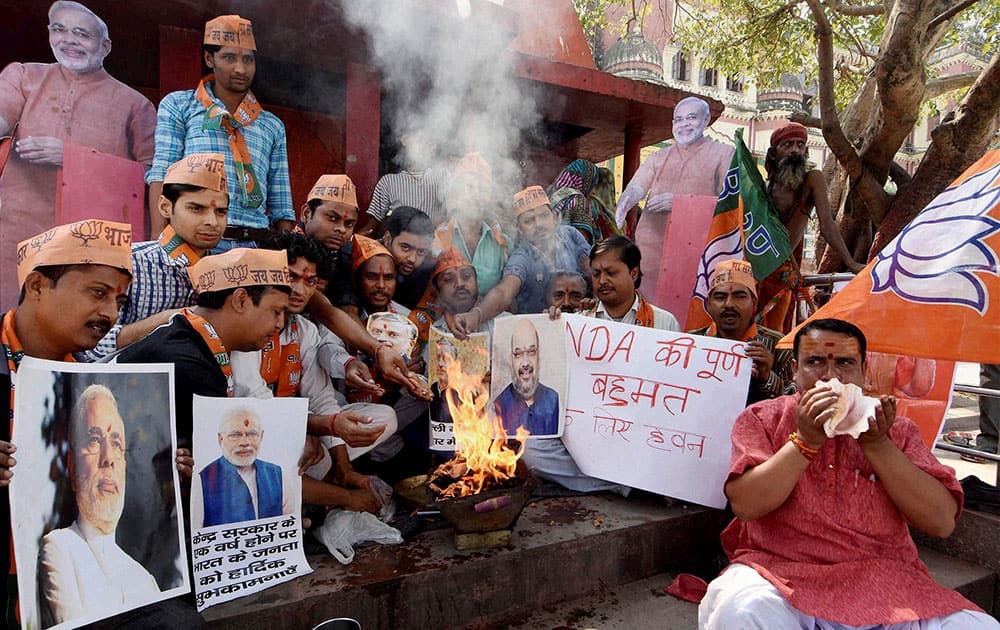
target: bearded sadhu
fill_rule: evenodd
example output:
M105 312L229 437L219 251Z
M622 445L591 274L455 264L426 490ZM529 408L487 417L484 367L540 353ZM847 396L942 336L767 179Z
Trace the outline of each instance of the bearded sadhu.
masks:
M760 323L769 328L785 332L791 329L791 311L793 292L798 288L803 238L810 215L815 208L822 236L834 249L849 270L856 273L865 266L855 261L841 235L831 211L826 184L822 172L808 167L807 128L800 124L792 122L774 131L770 139L770 145L765 158L765 168L768 174L767 189L788 232L790 245L793 253L789 260L761 283L758 304L763 317Z

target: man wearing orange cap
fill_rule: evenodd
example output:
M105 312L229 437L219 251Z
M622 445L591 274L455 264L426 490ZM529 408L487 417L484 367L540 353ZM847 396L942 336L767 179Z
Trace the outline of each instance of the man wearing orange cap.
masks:
M217 245L227 225L228 207L228 187L222 154L190 154L167 169L158 205L159 214L169 221L157 240L132 244L133 281L128 290L128 300L119 314L118 322L93 350L78 354L77 359L85 361L96 361L139 339L166 322L177 310L194 304L194 292L187 270Z
M479 153L469 153L462 158L453 170L445 202L449 218L447 222L439 225L435 232L434 251L438 253L454 246L475 268L478 280L479 296L483 296L500 282L508 254L508 239L490 209L493 205L492 184L492 169Z
M80 3L61 0L52 4L48 13L48 42L57 63L9 63L0 74L0 138L11 136L11 150L5 166L0 162L0 197L3 207L0 217L0 266L5 272L0 278L0 307L10 308L15 305L19 289L14 279L16 245L22 240L50 228L55 222L56 181L63 162L63 144L69 141L104 154L141 162L147 169L152 162L154 150L155 110L147 98L109 75L102 64L112 47L106 23L92 11Z
M696 334L748 342L744 350L753 362L751 379L747 399L747 405L763 400L780 396L793 381L791 363L792 355L789 350L774 350L783 334L756 324L754 320L757 303L756 285L751 265L747 261L734 259L718 263L712 274L705 308L713 321L712 325L692 332Z
M402 206L391 210L383 223L384 232L379 242L386 247L393 257L396 271L394 300L408 311L419 304L426 291L433 268L433 262L428 263L431 251L434 228L429 217L420 210L414 207ZM346 310L359 308L358 288L356 284L352 287L345 286L338 305ZM348 245L344 251L353 251L352 245Z
M172 317L167 325L161 326L142 339L128 346L111 358L118 363L172 363L175 367L175 405L178 446L183 449L190 449L192 436L192 395L224 397L234 392L230 351L252 351L262 349L275 333L282 330L290 292L286 252L243 248L237 248L222 254L204 257L187 269L196 293L196 306L184 309Z
M13 422L14 396L18 366L24 356L59 361L73 361L72 353L93 348L114 324L131 278L132 269L130 251L132 229L130 225L100 220L89 220L56 227L22 242L17 249L17 280L21 291L18 307L7 312L0 323L0 340L5 356L0 368L0 405L7 415L8 422L0 423L0 486L8 485L13 473L15 447L9 441ZM8 496L4 492L0 520L7 533L1 535L4 540L8 539L10 522ZM5 590L6 598L5 615L13 614L16 593ZM5 627L18 627L18 621L5 617Z
M251 22L237 15L223 15L207 22L203 42L203 61L208 72L196 89L174 92L163 98L157 111L156 156L145 180L150 186L151 225L153 233L158 233L164 226L163 218L154 211L167 168L188 154L199 152L220 153L224 155L229 188L230 210L229 223L216 251L223 251L236 247L254 247L267 236L270 229L287 230L293 227L295 219L289 179L285 128L279 118L263 109L250 90L256 71L256 46Z
M537 313L546 311L548 307L547 290L551 276L558 271L574 271L589 275L590 271L588 259L590 247L579 231L569 225L558 225L546 194L540 186L529 186L514 196L514 211L518 228L519 238L504 268L502 281L484 296L481 306L468 313L455 317L456 334L466 334L492 318L515 302L519 313Z
M855 261L845 243L831 211L825 179L821 171L808 168L807 128L798 123L792 122L773 131L765 158L765 168L768 174L767 189L788 232L793 254L787 263L779 268L761 283L759 309L763 318L761 322L774 329L786 332L791 329L793 308L793 293L800 290L799 266L801 262L804 233L813 208L815 208L821 234L834 249L849 270L856 273L865 266Z
M262 244L262 248L287 252L291 289L285 326L260 351L231 353L235 395L260 398L299 396L309 398L310 430L325 434L332 422L335 436L322 435L323 461L304 472L302 490L304 503L342 508L354 511L376 512L380 505L369 487L367 478L354 472L350 461L393 434L396 426L395 413L386 405L358 404L342 406L321 358L321 349L332 342L328 336L322 335L318 327L302 315L312 296L317 291L319 279L328 277L330 267L326 251L315 239L297 232L274 234Z

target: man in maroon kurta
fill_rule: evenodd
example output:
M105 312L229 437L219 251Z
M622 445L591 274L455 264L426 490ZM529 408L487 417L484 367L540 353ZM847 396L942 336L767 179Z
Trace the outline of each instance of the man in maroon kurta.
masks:
M0 74L0 137L13 136L12 150L0 177L0 268L10 270L16 267L16 247L19 242L54 226L55 218L56 178L63 159L63 142L71 142L107 154L143 163L148 168L153 159L156 113L151 103L139 93L113 78L103 68L103 59L112 50L106 26L99 17L75 2L55 2L49 13L49 42L57 64L11 63ZM12 274L0 275L0 308L15 307L19 288Z
M918 428L908 419L895 416L895 399L882 395L868 429L857 440L847 434L828 438L822 425L832 417L839 395L816 383L834 379L863 386L866 343L861 331L847 322L829 319L812 321L800 330L794 341L796 381L800 393L756 403L741 414L733 427L733 457L725 490L737 517L722 534L723 546L732 563L710 586L698 612L700 628L830 628L898 624L903 628L998 628L999 624L958 593L936 584L918 557L908 524L937 537L951 534L964 497L952 469L940 464L922 442Z

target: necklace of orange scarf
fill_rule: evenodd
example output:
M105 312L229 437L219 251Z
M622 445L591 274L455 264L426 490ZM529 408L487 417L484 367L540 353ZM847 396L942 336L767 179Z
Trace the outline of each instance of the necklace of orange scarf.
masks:
M223 129L227 134L238 181L242 189L245 207L258 209L264 201L252 164L252 158L242 132L242 127L253 123L263 110L251 91L247 91L235 114L229 113L223 106L212 99L207 90L206 83L214 81L214 73L206 76L200 81L195 95L198 102L207 109L202 128L208 130Z
M158 242L168 256L173 260L184 259L189 267L200 260L201 256L195 252L193 248L176 233L172 226L168 224L163 230L158 238Z
M288 328L290 340L288 344L281 344L281 332L276 333L270 340L263 350L260 371L262 377L277 397L292 397L298 394L301 381L302 369L299 328L296 320L293 316Z
M193 329L198 333L208 346L227 381L227 396L233 396L233 373L229 354L214 328L206 319L188 309L182 309L181 313L187 320Z

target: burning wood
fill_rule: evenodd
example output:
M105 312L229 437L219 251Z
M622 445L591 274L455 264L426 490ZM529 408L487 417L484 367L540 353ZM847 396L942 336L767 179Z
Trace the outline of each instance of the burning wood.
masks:
M446 397L453 422L456 450L455 457L437 468L429 477L428 487L438 500L469 496L491 490L522 485L515 477L517 463L524 451L524 440L530 434L522 427L518 428L515 446L509 444L501 418L489 406L489 392L482 375L463 373L460 360L448 361L446 370L448 393Z

